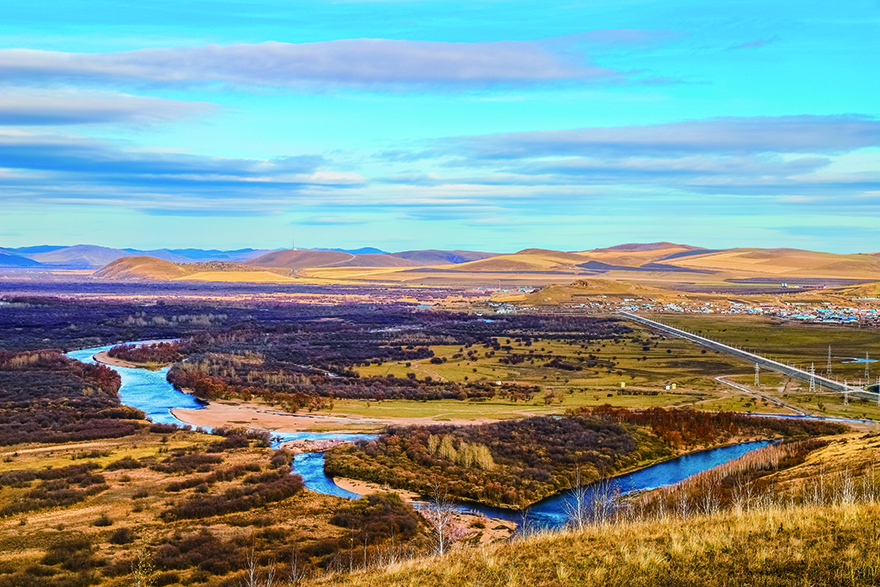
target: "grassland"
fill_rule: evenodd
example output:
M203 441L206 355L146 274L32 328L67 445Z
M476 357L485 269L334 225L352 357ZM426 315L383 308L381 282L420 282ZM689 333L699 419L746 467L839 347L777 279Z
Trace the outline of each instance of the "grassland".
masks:
M10 472L56 470L87 463L103 480L102 490L82 501L0 517L0 584L78 587L95 584L131 585L132 563L143 549L156 570L152 577L156 585L180 584L237 585L245 562L245 545L255 544L261 568L273 557L283 564L294 548L301 552L301 566L308 567L349 538L350 530L329 524L333 512L348 502L344 499L302 491L290 497L240 511L194 519L170 519L166 513L177 504L188 504L243 490L250 483L241 476L200 484L192 481L210 478L210 471L238 469L258 478L287 473L269 461L278 455L272 449L251 446L210 453L210 446L221 440L214 436L183 432L161 434L144 432L127 438L58 445L23 445L4 447L0 455L0 479L7 479ZM170 456L183 453L222 456L222 464L186 470L163 471L154 466L121 467L112 463L161 463ZM0 491L0 510L18 502L25 495L57 481L15 483L7 481ZM184 490L169 490L172 483L184 483ZM171 556L176 547L183 554Z
M780 411L771 404L738 393L714 379L719 375L746 377L751 371L750 365L738 359L704 350L691 342L679 339L664 339L634 324L635 335L618 341L600 341L582 346L554 340L536 340L529 346L506 339L498 339L501 345L510 345L511 350L493 352L481 347L473 347L477 355L467 355L468 349L459 346L439 345L430 347L440 364L430 359L396 361L357 367L360 376L430 377L436 380L463 381L514 382L541 386L543 392L529 401L512 401L497 397L487 401L396 402L371 402L335 400L332 413L376 417L383 415L436 419L502 419L563 412L570 408L608 404L623 407L678 407L692 405L708 409L767 412ZM548 356L561 357L564 364L576 364L579 358L591 355L600 361L612 361L615 367L585 367L580 371L569 371L548 366ZM501 362L512 354L530 354L543 356L513 365Z

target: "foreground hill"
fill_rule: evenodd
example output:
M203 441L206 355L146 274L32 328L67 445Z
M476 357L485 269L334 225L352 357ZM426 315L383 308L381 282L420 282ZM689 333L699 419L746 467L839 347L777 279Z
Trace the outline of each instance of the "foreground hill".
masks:
M727 587L749 585L766 587L827 586L871 586L880 584L880 552L872 542L880 519L880 480L874 475L873 464L880 453L878 434L859 434L831 440L809 440L765 448L672 486L652 491L630 501L630 506L615 514L593 508L611 496L587 497L589 512L582 518L573 517L572 529L555 533L534 533L518 540L475 548L463 546L445 556L416 559L316 581L319 585L361 587L376 585L395 587L480 585L486 587L531 587L560 585L658 587L674 586ZM653 499L666 502L665 509L650 508Z

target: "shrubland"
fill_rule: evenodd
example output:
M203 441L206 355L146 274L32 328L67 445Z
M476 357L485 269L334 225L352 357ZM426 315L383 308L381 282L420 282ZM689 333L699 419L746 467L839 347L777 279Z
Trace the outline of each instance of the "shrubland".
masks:
M57 351L13 352L0 350L0 445L8 445L31 441L59 443L83 440L119 437L132 434L140 428L144 413L121 404L118 395L120 377L116 372L104 366L82 363L68 358Z
M848 428L839 424L798 420L749 417L741 414L700 412L691 410L626 410L608 406L594 409L582 409L564 416L544 416L469 426L436 425L428 426L390 427L377 438L334 449L327 453L325 469L332 476L349 477L409 490L427 495L438 480L447 486L450 497L506 507L521 508L582 482L589 483L675 456L686 450L715 446L739 439L780 438L802 438L843 433Z
M241 585L249 570L261 574L277 567L279 577L290 576L293 566L297 577L321 575L334 569L354 568L381 557L424 554L428 550L422 518L395 495L374 495L355 501L305 492L300 476L291 473L292 453L264 446L260 438L248 440L243 431L228 430L224 439L166 426L156 433L143 429L128 437L62 445L27 444L8 447L0 471L0 586L77 587L91 585L130 585L147 577L154 587L177 584L232 587ZM231 438L242 439L225 445L219 452L216 446Z

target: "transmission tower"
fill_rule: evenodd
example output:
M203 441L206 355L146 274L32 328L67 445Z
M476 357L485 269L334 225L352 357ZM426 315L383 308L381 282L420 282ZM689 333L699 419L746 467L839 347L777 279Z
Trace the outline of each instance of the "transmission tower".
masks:
M870 353L866 352L865 365L865 376L866 382L869 380L870 376L870 365L869 354Z
M759 387L760 383L760 374L759 376L760 371L760 367L758 363L755 363L755 378L754 385L755 387Z
M811 366L809 371L810 375L809 386L809 393L816 393L815 367L811 362Z
M826 374L830 376L832 372L831 355L831 346L829 344L828 350L828 354L827 363Z
M845 379L844 382L844 405L848 405L848 394L849 388L847 379Z

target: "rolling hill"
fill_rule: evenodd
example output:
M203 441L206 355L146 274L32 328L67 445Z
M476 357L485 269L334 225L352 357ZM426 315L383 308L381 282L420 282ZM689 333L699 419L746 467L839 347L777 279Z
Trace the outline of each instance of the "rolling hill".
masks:
M134 257L125 257L114 260L94 273L93 277L100 279L122 280L135 279L170 280L190 275L195 272L188 266L148 256L136 256Z
M340 267L416 267L422 265L419 262L397 257L389 254L355 254L338 251L324 251L296 249L276 251L255 258L249 261L249 264L262 267L284 268L294 270L305 268Z
M147 280L178 281L182 280L201 281L251 282L257 283L292 281L288 270L256 267L249 265L215 261L203 263L176 263L148 256L136 256L117 259L95 272L92 277L99 279L118 280Z
M838 254L786 248L769 249L747 248L716 250L666 242L638 243L574 252L529 248L510 254L455 250L418 250L395 253L373 253L370 248L352 251L295 249L266 252L243 262L193 262L200 250L163 251L165 255L134 256L124 250L82 245L29 254L27 258L51 266L93 266L105 259L111 259L94 276L106 279L163 279L226 280L245 281L276 281L307 277L321 281L332 280L396 283L498 286L502 281L513 286L519 283L530 286L569 283L589 277L602 278L597 284L607 289L612 280L651 288L674 289L681 287L729 288L741 283L779 286L787 281L804 285L856 285L860 282L880 281L880 254ZM9 265L26 266L26 257L9 250L0 259ZM246 256L263 252L244 249L237 251L204 251L210 255ZM123 263L113 264L117 259L128 259Z
M725 250L692 255L675 259L676 265L701 269L778 277L867 279L867 280L880 278L880 258L870 254L837 254L785 248L773 249L750 249Z
M414 261L422 265L435 265L458 264L485 259L498 256L500 254L483 252L463 250L456 250L448 251L442 250L431 249L427 250L416 250L393 253L393 256Z
M19 255L0 250L0 267L38 267L42 265L38 262L33 260Z

